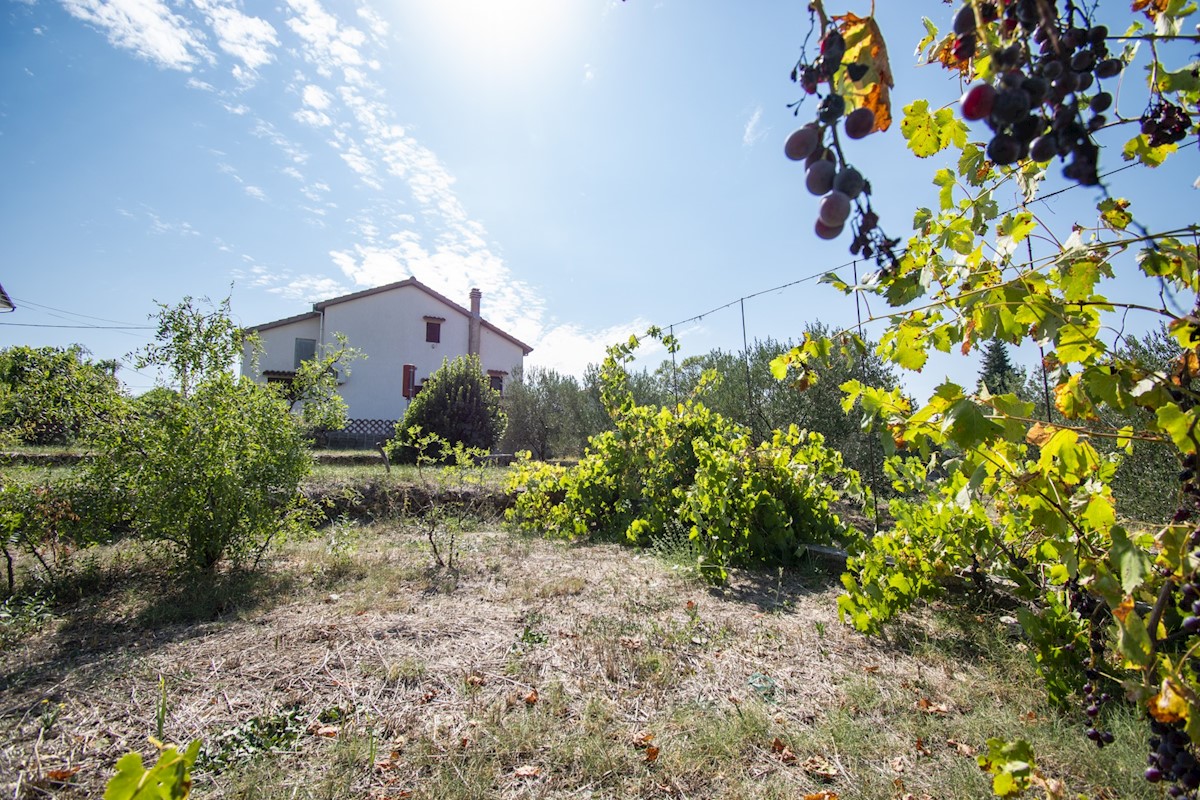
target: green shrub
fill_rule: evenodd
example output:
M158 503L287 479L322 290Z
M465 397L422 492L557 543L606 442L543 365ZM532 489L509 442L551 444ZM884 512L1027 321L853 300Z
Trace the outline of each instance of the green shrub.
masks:
M208 377L193 386L190 395L155 407L152 413L130 415L107 431L99 451L86 468L89 479L94 486L108 487L114 515L128 519L136 535L174 546L188 565L208 571L225 558L239 559L261 551L292 519L300 501L299 484L312 468L301 426L277 393L261 385L223 373Z
M460 444L467 448L490 452L504 430L505 418L499 393L490 387L477 356L469 355L447 361L424 383L420 392L412 399L403 419L397 423L394 436L387 444L388 456L398 462L415 463L418 449L416 439L422 436L434 435L446 445L434 456L435 460L445 460L450 454L447 448Z
M517 528L573 539L597 534L620 536L639 546L649 546L683 524L698 549L701 573L713 581L725 580L728 566L753 563L786 564L796 559L806 543L835 542L855 535L833 511L833 504L846 492L860 498L865 494L857 473L844 467L839 454L825 447L820 434L803 433L794 426L774 433L770 441L754 446L752 431L715 414L694 398L667 409L635 404L618 360L623 348L615 348L604 363L605 401L617 429L594 436L577 467L564 469L522 461L515 470L510 487L518 495L506 518Z

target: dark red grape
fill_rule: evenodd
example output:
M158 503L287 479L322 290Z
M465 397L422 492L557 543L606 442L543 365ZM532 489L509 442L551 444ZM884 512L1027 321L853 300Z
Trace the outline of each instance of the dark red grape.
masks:
M821 142L820 129L816 124L810 123L793 132L785 142L785 155L790 159L796 161L804 160L815 151Z
M1009 165L1019 160L1021 149L1019 142L1013 137L1004 133L997 133L989 143L987 150L987 155L990 160L999 165Z
M819 160L810 166L806 174L806 187L811 194L818 195L823 195L831 190L837 169L833 161Z
M974 9L972 5L969 3L960 8L954 19L953 26L953 31L957 37L969 33L973 33L976 29L976 19Z
M1119 58L1109 58L1101 61L1096 65L1095 74L1096 78L1105 79L1115 77L1123 70L1124 64Z
M827 240L833 239L840 235L845 225L833 227L827 225L818 218L815 224L815 231L819 238Z
M852 139L860 139L871 133L875 126L875 114L870 108L862 107L854 110L846 117L844 125L847 136Z
M992 111L996 95L995 89L989 84L984 83L972 86L964 93L960 101L962 117L970 122L988 118Z
M819 207L819 221L831 228L841 228L849 216L851 208L851 203L849 198L846 194L835 189L824 195L821 199Z

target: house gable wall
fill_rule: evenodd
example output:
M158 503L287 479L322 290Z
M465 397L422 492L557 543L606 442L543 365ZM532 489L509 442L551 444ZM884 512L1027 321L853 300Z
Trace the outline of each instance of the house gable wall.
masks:
M248 342L244 348L241 369L243 374L257 381L261 381L263 372L272 371L287 372L295 369L295 342L297 338L311 339L319 341L321 336L321 321L319 315L313 314L299 318L292 322L264 326L256 331L260 347L259 359L256 369L253 360L252 345Z

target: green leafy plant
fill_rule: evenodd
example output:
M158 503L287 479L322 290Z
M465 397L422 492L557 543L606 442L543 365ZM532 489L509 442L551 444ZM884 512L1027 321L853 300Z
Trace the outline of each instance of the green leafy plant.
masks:
M192 786L191 771L201 748L200 740L193 741L181 754L175 745L163 744L157 740L150 739L159 751L159 757L153 766L146 768L139 752L129 752L118 761L116 774L109 780L104 793L104 800L183 800L190 796Z
M85 439L92 425L102 419L123 401L116 377L116 361L92 361L82 346L74 345L66 348L15 346L0 350L0 429L12 431L20 441L30 444L63 444Z
M425 381L420 391L411 401L403 419L397 423L395 435L386 446L389 455L394 461L415 463L418 456L418 442L412 439L412 435L436 435L443 444L437 449L421 447L421 454L440 462L453 458L450 448L457 444L489 453L503 432L505 420L499 393L490 387L477 356L470 355L447 361Z
M578 465L566 470L522 461L514 472L510 488L518 494L507 518L516 527L574 539L595 534L619 536L638 546L650 546L682 525L698 550L698 568L710 581L725 581L729 566L754 563L792 563L809 543L827 543L857 536L833 510L841 496L866 497L857 473L844 467L838 454L825 447L819 434L803 433L793 426L756 445L751 431L710 411L700 399L689 399L669 409L637 404L630 389L624 367L639 342L635 337L629 343L611 348L602 368L602 395L616 429L594 436Z
M160 312L159 342L146 350L139 363L160 363L179 381L179 392L111 421L97 436L98 451L86 466L86 481L111 498L112 514L123 518L136 535L175 547L187 566L209 572L224 559L257 558L275 537L304 518L298 485L311 469L301 423L276 391L245 378L235 378L228 368L240 345L240 335L228 318L227 301L210 314L203 313L188 301Z
M1192 771L1200 738L1200 678L1195 657L1200 635L1200 461L1200 397L1193 382L1200 373L1200 262L1194 243L1197 226L1155 230L1137 219L1129 201L1113 194L1100 163L1099 131L1124 124L1137 126L1121 157L1153 169L1166 161L1196 129L1193 114L1200 97L1194 62L1174 70L1161 59L1193 13L1196 4L1135 2L1155 31L1136 18L1120 38L1096 20L1096 8L1067 3L971 3L961 4L949 34L929 20L918 51L974 83L955 111L919 99L903 109L901 131L918 158L947 153L951 163L934 171L937 205L914 214L914 235L905 243L881 236L866 193L857 210L853 252L875 258L879 270L852 285L832 273L825 281L848 294L870 294L888 305L876 353L906 371L924 369L932 351L969 353L991 343L1030 344L1041 351L1043 414L1016 387L984 379L974 392L947 380L922 404L897 391L848 381L844 406L862 410L889 454L891 477L902 495L890 504L896 527L856 546L843 581L842 616L861 630L874 631L918 599L936 594L945 578L963 579L980 595L1014 595L1024 607L1018 616L1054 700L1083 706L1086 736L1102 748L1113 741L1103 709L1122 693L1148 710L1154 737L1147 780L1173 783L1172 796L1194 796L1200 774ZM1148 448L1166 448L1177 460L1178 501L1166 522L1151 530L1127 525L1112 488L1122 455ZM1050 162L1060 157L1066 180L1099 189L1095 222L1057 237L1031 209ZM845 95L846 108L881 109L887 86L867 72L851 74L856 59L826 59L798 64L799 75ZM983 765L994 774L997 795L1020 794L1033 780L1033 755L1023 743L992 742ZM1114 99L1104 82L1130 70L1139 40L1149 41L1145 108L1140 117L1105 116ZM776 361L777 372L808 382L830 352L865 347L858 335L847 332L827 338L811 337ZM866 40L877 58L886 51L877 25L851 15L828 18L819 2L811 4L824 51ZM1179 349L1164 363L1147 364L1125 327L1138 315L1162 324ZM1118 284L1116 297L1101 294L1121 258L1157 291L1157 299L1143 303ZM846 159L835 133L842 109L824 116L815 144L830 134L837 163ZM1019 194L1025 203L1002 213L1001 192ZM967 121L988 120L985 141L977 141ZM1053 76L1066 73L1073 86L1067 91Z

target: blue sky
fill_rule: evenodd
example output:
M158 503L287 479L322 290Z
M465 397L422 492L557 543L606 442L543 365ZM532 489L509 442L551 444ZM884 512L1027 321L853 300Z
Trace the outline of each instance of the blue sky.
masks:
M652 324L667 326L738 299L849 263L849 236L823 243L812 233L817 201L804 190L802 169L782 157L782 141L798 123L786 106L798 93L787 77L809 25L804 1L610 0L283 0L275 5L218 0L10 0L0 12L0 162L7 184L0 196L0 281L19 307L0 321L0 346L85 344L98 358L120 358L149 340L151 330L109 330L107 326L144 327L155 303L230 293L237 321L250 325L300 313L313 301L413 276L463 303L472 285L484 290L484 316L535 347L529 362L578 374L610 344ZM796 337L810 319L841 327L854 323L854 301L810 281L735 304L679 327L685 355L742 347L743 321L748 339ZM898 126L850 145L851 158L872 183L887 231L907 238L915 205L934 203L934 163L906 155ZM922 12L949 26L949 6L926 0L919 3L878 3L896 77L895 109L920 96L939 106L958 98L958 82L936 67L915 67ZM1197 158L1194 146L1177 157L1169 171L1122 174L1120 190L1159 225L1195 222ZM1064 236L1074 220L1091 221L1095 192L1075 189L1043 206L1044 217ZM970 381L978 359L936 363L911 381L918 394L948 371ZM1119 106L1129 116L1140 114L1137 72ZM134 391L151 387L154 376L120 372ZM865 15L869 2L829 3ZM1103 165L1121 166L1110 147Z

